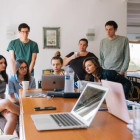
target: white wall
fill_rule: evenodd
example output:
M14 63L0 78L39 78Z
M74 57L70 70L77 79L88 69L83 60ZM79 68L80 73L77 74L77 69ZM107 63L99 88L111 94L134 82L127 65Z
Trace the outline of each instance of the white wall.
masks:
M76 51L78 42L80 38L86 37L87 30L90 28L95 28L95 37L94 41L90 41L89 44L88 50L94 53L98 56L99 52L99 44L101 39L105 37L105 33L104 26L105 22L109 20L114 20L119 24L119 28L117 33L121 35L126 35L126 4L125 0L1 0L0 3L0 54L2 54L6 57L9 65L9 53L6 51L9 41L13 38L17 37L17 34L14 36L13 31L17 33L17 28L19 24L23 22L27 23L31 27L31 31L29 37L30 38L38 43L40 53L38 54L37 61L35 67L35 76L36 80L40 79L41 75L43 69L50 68L50 60L57 49L43 49L43 32L42 27L60 27L60 44L62 56L63 58L67 54L72 51ZM8 67L8 73L10 73L10 64Z

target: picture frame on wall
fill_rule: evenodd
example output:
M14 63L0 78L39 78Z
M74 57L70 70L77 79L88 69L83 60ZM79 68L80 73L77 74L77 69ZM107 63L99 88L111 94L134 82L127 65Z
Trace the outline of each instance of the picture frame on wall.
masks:
M60 27L43 27L43 31L44 41L44 50L46 48L59 49L60 47Z

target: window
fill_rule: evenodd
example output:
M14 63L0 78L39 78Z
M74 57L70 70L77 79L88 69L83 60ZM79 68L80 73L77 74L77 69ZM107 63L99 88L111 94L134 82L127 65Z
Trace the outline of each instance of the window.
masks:
M140 43L131 42L129 43L130 51L130 61L128 71L133 71L140 70Z

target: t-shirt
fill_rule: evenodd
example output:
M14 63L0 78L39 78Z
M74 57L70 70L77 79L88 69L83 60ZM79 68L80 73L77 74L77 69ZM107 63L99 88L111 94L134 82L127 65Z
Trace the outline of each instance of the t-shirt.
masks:
M128 68L130 59L129 44L129 42L127 38L123 36L117 36L117 37L111 40L108 38L106 38L101 41L100 48L100 61L101 65L104 69L115 70L118 72L126 72Z
M98 59L93 53L89 52L88 53L86 56L81 56L74 59L70 61L68 65L70 65L74 71L75 72L74 79L76 81L78 81L80 78L80 80L84 80L85 78L86 71L85 70L83 67L83 62L86 58L90 57L94 57ZM72 52L65 57L69 57L73 55L75 53L73 52Z
M19 89L23 88L19 85L21 84L19 80L18 79L17 74L12 74L9 79L8 84L8 94L13 94L14 93L15 98L18 99L19 99ZM29 89L34 88L36 88L36 85L34 77L31 77L31 80L29 84Z
M25 60L28 64L29 65L30 65L32 56L32 53L39 53L39 51L37 43L31 40L28 41L30 42L24 43L19 40L21 39L15 39L17 40L12 40L9 44L8 49L7 47L7 51L12 50L14 51L15 56L15 60L21 59Z

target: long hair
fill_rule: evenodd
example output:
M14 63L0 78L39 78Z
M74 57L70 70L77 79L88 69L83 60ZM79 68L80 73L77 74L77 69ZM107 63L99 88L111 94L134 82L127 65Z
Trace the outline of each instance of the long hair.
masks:
M60 60L60 62L63 66L63 58L62 60L61 55L59 51L57 51L54 56L51 60L52 63L52 60Z
M5 82L8 83L8 75L6 74L7 62L4 56L0 55L0 60L3 59L5 60L5 66L6 66L4 71L1 71L1 74L4 79ZM0 80L0 82L1 82L1 81Z
M99 78L100 80L102 73L102 68L99 63L98 59L94 57L88 57L90 58L86 58L83 63L84 70L85 68L85 64L87 61L91 61L95 66L96 68L94 73L95 77ZM85 80L90 80L92 75L93 74L88 74L85 76Z
M27 72L25 76L24 75L24 80L27 81L31 81L31 74L29 72L29 68L28 64L25 60L19 59L18 60L17 59L15 63L16 65L16 70L17 72L16 73L18 77L19 73L19 68L22 63L25 63L27 66Z

